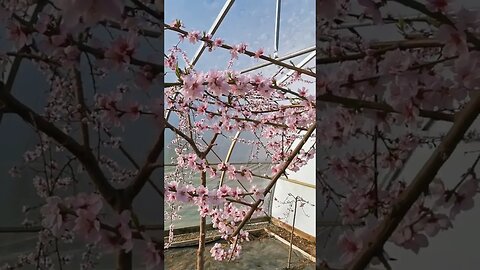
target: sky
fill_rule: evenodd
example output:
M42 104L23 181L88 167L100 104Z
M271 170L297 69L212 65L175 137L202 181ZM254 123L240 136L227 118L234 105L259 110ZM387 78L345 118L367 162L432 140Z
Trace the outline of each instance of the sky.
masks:
M274 48L276 1L264 1L243 0L235 1L215 34L213 38L221 37L227 45L235 45L243 42L249 44L248 49L252 51L263 48L266 56L273 55ZM279 41L279 57L309 47L315 46L315 21L314 0L282 0L281 5L280 36ZM222 0L203 0L199 1L177 0L165 0L165 22L170 23L177 19L182 20L186 31L208 31L226 2ZM198 72L206 72L213 69L221 70L227 68L227 63L230 59L229 50L217 49L212 52L205 51L195 67ZM251 58L241 54L233 67L236 72L241 70L265 63L265 61ZM186 40L178 45L187 55L191 60L202 43L191 44ZM166 52L179 42L177 33L166 30L165 35L165 48ZM272 65L255 71L251 73L261 73L266 76L275 74L279 69ZM237 148L231 160L245 161L246 153ZM172 82L176 81L175 75L167 71L165 82ZM291 59L296 64L302 61L307 54ZM228 140L220 151L226 153L230 144ZM313 58L306 67L315 67ZM314 86L313 82L306 86L313 92ZM283 74L281 72L278 78L282 78ZM171 133L166 136L171 138Z
M248 49L254 51L260 48L264 49L266 55L273 55L274 49L275 15L276 1L270 0L242 0L235 2L214 36L222 38L226 44L235 45L244 42L249 45ZM279 57L315 45L315 13L312 7L314 0L283 0L281 6L281 14L279 48ZM226 1L216 0L189 1L185 0L165 0L165 20L168 24L176 19L181 19L187 31L197 30L201 31L208 31ZM210 53L206 51L195 67L200 71L207 71L211 69L224 69L230 57L228 50L219 50ZM246 57L239 57L238 62L233 66L234 70L240 70L263 63L261 60L257 60ZM166 50L179 41L177 35L168 30L165 34L165 46ZM192 45L185 41L180 47L192 58L200 44ZM300 62L305 56L294 58L295 63ZM309 67L314 67L312 61Z

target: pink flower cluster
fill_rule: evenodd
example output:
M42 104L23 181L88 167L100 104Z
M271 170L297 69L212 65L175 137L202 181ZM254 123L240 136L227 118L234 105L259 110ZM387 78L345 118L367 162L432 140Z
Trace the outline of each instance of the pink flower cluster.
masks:
M218 96L225 95L232 93L239 97L243 97L248 93L257 94L268 99L271 96L274 90L272 87L273 80L256 75L255 76L236 74L229 71L211 71L207 73L192 73L182 76L181 78L183 85L182 93L186 100L191 101L198 99L202 99L206 90Z
M81 193L72 197L67 197L63 199L57 196L53 196L46 199L47 203L41 208L42 220L42 226L50 231L55 237L62 237L70 233L73 233L88 243L98 244L103 247L108 251L112 251L120 249L127 251L131 250L133 246L132 231L129 224L131 220L131 213L127 210L114 217L114 231L105 230L102 226L100 219L100 212L103 206L103 200L101 196L97 194L90 194Z
M243 198L251 194L256 200L260 200L264 199L263 190L254 187L248 192L242 192L242 188L233 188L223 185L219 189L209 190L205 187L201 185L196 188L192 185L182 185L174 181L168 183L166 190L166 197L168 202L173 203L177 202L186 203L192 203L198 206L199 216L206 217L210 217L212 221L213 227L218 229L224 239L227 239L234 232L236 225L244 219L247 213L249 208L241 207L236 207L229 199L239 202ZM213 257L217 260L224 260L228 258L232 258L238 257L241 249L240 244L244 241L248 241L248 232L241 230L240 234L233 239L237 238L239 239L230 241L237 241L235 245L230 245L230 249L226 250L219 244L213 247L211 251ZM257 212L262 211L259 208ZM246 200L244 203L248 203Z

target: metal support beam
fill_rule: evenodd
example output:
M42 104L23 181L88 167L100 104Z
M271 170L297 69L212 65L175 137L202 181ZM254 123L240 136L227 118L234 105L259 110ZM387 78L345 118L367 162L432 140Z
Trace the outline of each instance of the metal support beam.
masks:
M303 67L310 61L316 57L316 51L313 51L303 60L299 63L298 67ZM285 81L293 75L295 71L292 70L288 72L287 75L286 75L279 80L277 82L278 86L279 85Z
M208 34L213 36L218 29L220 25L235 1L236 0L227 0L224 5L222 9L215 20L208 32ZM200 58L206 47L204 42L199 48L195 54L192 60L191 64L192 68L197 62Z
M286 55L282 57L277 59L279 61L284 61L295 57L300 56L304 54L309 53L316 50L316 46L312 46L292 53ZM272 65L274 64L270 62L266 62L268 63L261 64L247 69L242 70L240 73L242 74L246 73L265 67Z
M276 5L276 11L275 30L274 51L274 58L277 58L278 56L279 44L279 37L280 23L281 5L281 0L277 0Z

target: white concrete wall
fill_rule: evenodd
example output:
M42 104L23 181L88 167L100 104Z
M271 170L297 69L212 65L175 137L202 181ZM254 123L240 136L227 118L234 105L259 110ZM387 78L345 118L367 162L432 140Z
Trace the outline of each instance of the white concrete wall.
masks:
M288 205L282 204L286 199L293 200L293 197L288 198L288 194L290 193L294 196L298 196L311 203L309 204L305 204L303 208L298 207L296 215L295 228L296 228L314 237L316 234L315 219L316 221L316 212L315 208L316 200L316 191L314 187L309 187L286 181L284 176L278 181L274 190L274 196L278 201L273 200L272 205L272 216L290 225L293 225L293 210L285 220L285 215L288 211ZM297 172L286 171L290 180L291 179L311 185L316 185L315 173L316 169L315 158L313 158ZM306 150L310 148L314 142L314 138L307 142L303 148Z

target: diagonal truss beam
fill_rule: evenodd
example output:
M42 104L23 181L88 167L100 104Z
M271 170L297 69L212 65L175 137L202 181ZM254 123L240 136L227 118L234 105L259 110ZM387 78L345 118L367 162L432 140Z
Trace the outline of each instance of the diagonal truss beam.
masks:
M227 0L224 5L222 9L219 13L211 27L208 32L209 36L213 36L220 26L233 4L234 4L235 0ZM194 66L200 58L206 48L206 43L203 43L199 48L195 54L192 60L191 65Z

